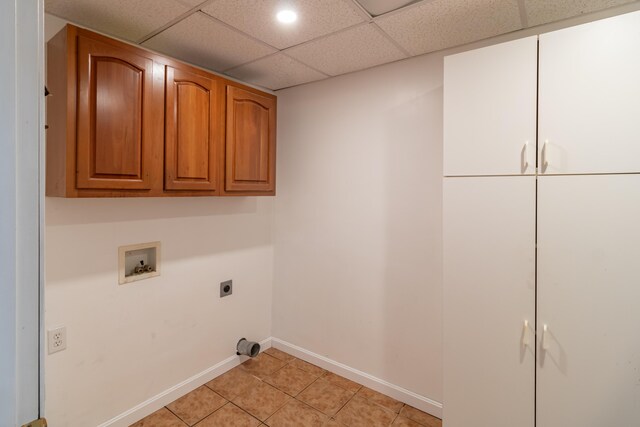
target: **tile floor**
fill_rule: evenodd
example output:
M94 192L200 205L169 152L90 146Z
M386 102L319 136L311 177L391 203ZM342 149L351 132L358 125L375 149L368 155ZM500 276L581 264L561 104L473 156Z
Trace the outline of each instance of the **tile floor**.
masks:
M248 427L266 426L273 427L376 427L380 426L441 427L441 420L347 379L329 372L271 347L255 358L251 359L130 426L135 427Z

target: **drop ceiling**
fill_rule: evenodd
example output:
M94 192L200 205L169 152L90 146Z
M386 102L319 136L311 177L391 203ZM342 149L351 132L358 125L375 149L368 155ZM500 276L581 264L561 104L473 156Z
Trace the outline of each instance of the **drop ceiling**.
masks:
M330 0L45 0L45 11L79 25L93 29L265 88L276 90L314 81L523 29L637 1L631 0ZM284 25L275 20L275 14L284 8L294 9L299 17L294 24Z

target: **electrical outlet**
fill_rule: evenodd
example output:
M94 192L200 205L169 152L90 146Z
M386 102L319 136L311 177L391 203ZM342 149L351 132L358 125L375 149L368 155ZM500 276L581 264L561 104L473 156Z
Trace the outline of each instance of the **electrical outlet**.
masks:
M65 326L52 329L48 330L48 353L52 354L66 349L67 345L66 327Z
M220 285L220 298L225 297L231 295L232 295L233 289L233 284L232 280L226 280L228 281L221 282Z

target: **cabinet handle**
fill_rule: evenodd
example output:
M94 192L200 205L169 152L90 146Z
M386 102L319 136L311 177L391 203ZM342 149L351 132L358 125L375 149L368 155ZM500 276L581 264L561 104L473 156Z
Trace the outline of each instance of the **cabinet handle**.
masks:
M528 149L529 141L526 141L522 150L521 159L522 168L521 173L525 173L529 165L528 158Z
M542 172L544 173L546 170L548 166L547 155L547 148L549 141L548 139L545 139L541 152L541 162Z
M548 325L545 324L543 327L542 342L542 350L547 351L549 350L549 340L548 336L549 334L548 329Z
M525 347L530 347L531 343L531 331L529 327L529 324L528 320L524 320L523 326L522 339L522 346Z

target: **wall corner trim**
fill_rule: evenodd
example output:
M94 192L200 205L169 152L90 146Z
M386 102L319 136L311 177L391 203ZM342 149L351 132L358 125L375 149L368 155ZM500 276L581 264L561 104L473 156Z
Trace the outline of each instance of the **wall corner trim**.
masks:
M235 355L229 357L180 383L152 397L117 416L99 425L98 427L126 427L138 421L193 390L199 387L239 365L249 357L243 356L239 356ZM261 350L263 351L271 347L271 337L260 341Z
M363 385L430 414L442 419L443 408L443 404L439 402L413 392L353 368L280 339L273 337L271 339L271 346L275 348L286 352L315 365Z

